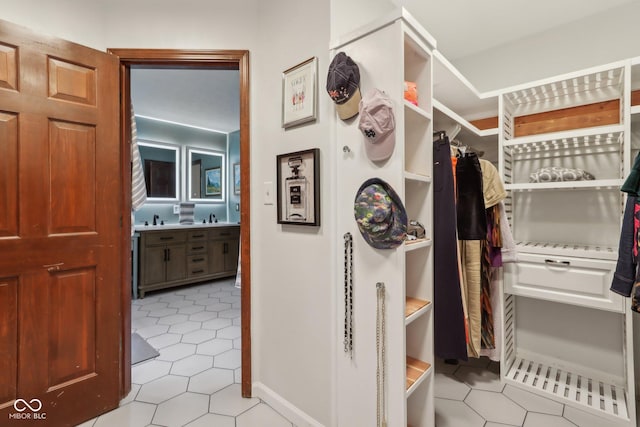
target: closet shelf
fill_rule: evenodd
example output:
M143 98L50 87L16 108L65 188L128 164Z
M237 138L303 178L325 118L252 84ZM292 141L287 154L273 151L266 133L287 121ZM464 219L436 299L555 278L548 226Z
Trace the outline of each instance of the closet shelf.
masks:
M603 180L594 180L572 181L533 183L505 184L504 186L506 190L519 191L551 190L574 189L619 189L625 181L621 179L605 179Z
M432 372L432 367L429 363L407 356L406 359L406 394L408 398Z
M637 106L632 106L630 109L630 114L632 115L636 115L640 114L640 105L635 105Z
M617 260L617 249L609 247L605 247L577 244L548 243L540 242L525 242L521 241L516 243L516 252L541 254L583 258L591 258L613 260Z
M412 181L428 183L432 181L432 177L427 175L405 171L404 174L405 179L408 180Z
M426 239L406 240L405 241L405 252L407 252L423 248L428 247L432 245L432 241L433 240L429 239L424 238Z
M528 358L517 357L505 376L507 382L529 391L573 406L577 406L594 414L628 422L629 418L626 393L624 388L580 374L561 369L552 365L533 361Z
M405 312L405 324L407 325L411 323L418 318L426 313L431 310L432 306L431 302L427 300L423 300L411 297L406 297Z
M518 148L545 147L550 147L544 149L557 149L579 147L585 147L616 144L621 145L624 141L623 137L624 125L609 125L565 131L520 137L504 141L503 146L508 147L518 146Z
M510 92L505 94L505 99L508 105L513 109L512 113L516 116L525 115L575 106L589 104L614 99L620 99L623 95L624 66L612 69L607 67L596 67L586 74L571 73L566 75L559 80L552 80L544 81L537 86L531 87L524 86L512 88Z
M407 111L411 112L425 120L429 120L428 121L432 120L432 114L428 111L405 100L404 99L405 114Z
M433 98L434 113L436 120L436 125L440 127L450 127L451 125L456 123L476 137L480 137L497 136L499 133L499 128L480 130L475 126L455 112L437 100Z

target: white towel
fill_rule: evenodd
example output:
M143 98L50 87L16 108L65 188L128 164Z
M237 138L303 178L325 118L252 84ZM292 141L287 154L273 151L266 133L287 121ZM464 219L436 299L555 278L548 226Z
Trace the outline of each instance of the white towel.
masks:
M137 141L137 131L133 105L131 103L131 151L132 173L132 210L136 211L142 207L146 202L147 197L144 173L140 154Z

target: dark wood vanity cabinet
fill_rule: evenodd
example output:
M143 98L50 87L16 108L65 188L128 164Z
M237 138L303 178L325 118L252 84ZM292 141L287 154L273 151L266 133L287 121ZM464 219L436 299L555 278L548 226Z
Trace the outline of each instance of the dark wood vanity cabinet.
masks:
M239 226L217 226L215 227L200 227L183 230L170 229L164 230L140 231L138 295L143 298L148 291L183 285L222 277L235 276L237 269L239 242Z

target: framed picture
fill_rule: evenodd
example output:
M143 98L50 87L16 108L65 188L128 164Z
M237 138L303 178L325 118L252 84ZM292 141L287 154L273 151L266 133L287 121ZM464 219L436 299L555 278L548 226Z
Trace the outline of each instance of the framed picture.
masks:
M205 192L206 195L220 195L222 191L221 178L221 167L213 167L215 168L205 169L205 177L206 181Z
M317 58L313 57L283 72L282 77L282 128L287 128L311 121L316 120L317 88Z
M319 148L279 155L276 160L277 172L277 223L282 224L293 224L315 226L320 226L320 181Z
M240 195L240 163L234 163L233 166L233 186L234 194L238 195L239 193Z

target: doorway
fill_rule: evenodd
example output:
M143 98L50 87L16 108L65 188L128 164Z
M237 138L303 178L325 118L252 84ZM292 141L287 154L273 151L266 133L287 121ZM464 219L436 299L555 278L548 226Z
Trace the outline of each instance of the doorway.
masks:
M110 53L118 56L120 61L120 95L122 160L123 170L128 170L131 161L129 148L131 129L130 109L131 89L130 75L132 66L167 67L179 67L193 69L235 69L239 70L240 90L240 163L240 181L245 183L240 194L240 222L241 320L241 388L243 397L251 397L251 345L250 324L251 320L250 233L250 183L249 92L249 52L242 50L195 50L135 49L108 49ZM131 266L129 254L125 253L122 258L122 302L124 318L122 336L128 337L131 330L131 311L125 308L131 307L131 295L130 288ZM128 247L130 240L130 216L127 210L131 205L131 188L130 175L123 179L122 203L125 208L123 215L123 247ZM122 397L131 387L131 357L130 341L125 338L123 344L121 383Z

